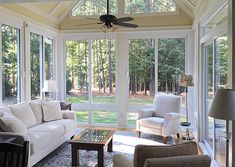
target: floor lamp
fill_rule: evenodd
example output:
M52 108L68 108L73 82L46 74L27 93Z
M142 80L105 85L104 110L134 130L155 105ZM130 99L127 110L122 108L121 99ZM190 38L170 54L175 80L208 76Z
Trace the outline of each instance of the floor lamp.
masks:
M44 86L42 90L42 92L49 92L49 100L53 100L53 98L52 95L53 97L53 92L58 92L58 89L56 85L56 81L54 80L45 80L44 82Z
M231 136L231 132L229 132L229 120L235 120L235 90L233 89L218 89L216 94L214 98L211 106L210 111L208 115L214 118L225 120L226 120L226 138L225 136L226 142L226 167L230 166L229 165L229 140Z
M183 126L189 126L191 124L188 120L188 96L187 98L188 94L188 87L193 86L194 86L193 80L193 76L192 75L184 74L180 76L180 80L179 83L180 81L180 86L181 86L185 87L186 99L185 97L186 105L186 122L181 122L180 124Z

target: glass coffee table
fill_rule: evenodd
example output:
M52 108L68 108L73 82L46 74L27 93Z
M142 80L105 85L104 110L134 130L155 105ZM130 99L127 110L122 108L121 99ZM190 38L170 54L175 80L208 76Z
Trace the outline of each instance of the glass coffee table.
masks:
M93 150L98 151L98 167L103 167L104 165L104 146L107 145L107 150L108 152L112 152L113 139L113 135L115 131L107 130L98 130L86 128L81 132L73 137L69 142L71 144L72 156L72 166L79 166L79 150L89 150L87 151Z

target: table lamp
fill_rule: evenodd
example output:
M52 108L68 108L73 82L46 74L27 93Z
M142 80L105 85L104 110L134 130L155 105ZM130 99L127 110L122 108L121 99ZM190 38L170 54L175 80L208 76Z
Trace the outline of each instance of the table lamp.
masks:
M49 92L49 99L52 100L53 91L54 92L58 92L58 89L56 85L56 81L54 80L45 80L44 82L44 86L42 90L42 92Z
M219 119L226 120L226 138L225 136L226 142L226 167L228 167L229 159L228 160L229 148L229 140L231 136L231 132L229 132L229 120L235 120L235 90L233 89L218 89L216 94L214 98L208 115L211 117Z
M181 122L180 124L183 126L188 126L192 123L188 122L188 100L187 96L188 92L188 87L193 86L194 86L193 80L193 76L188 74L184 74L180 76L180 81L179 79L180 85L181 86L185 87L186 99L185 98L186 104L186 122Z

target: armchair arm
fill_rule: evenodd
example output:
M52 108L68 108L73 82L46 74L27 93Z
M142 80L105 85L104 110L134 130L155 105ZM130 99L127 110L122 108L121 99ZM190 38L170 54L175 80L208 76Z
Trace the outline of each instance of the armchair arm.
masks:
M176 134L178 131L179 122L180 118L180 114L178 113L166 113L164 119L164 121L162 127L162 136L168 136L174 134Z
M152 117L153 115L154 109L142 109L138 111L139 117L138 115L138 119L149 117Z
M117 154L113 156L113 167L133 167L133 161L126 159L128 158L121 154Z
M207 155L186 155L184 156L169 157L159 158L151 158L146 160L144 164L144 167L154 167L158 166L165 167L173 167L171 166L178 167L186 166L195 167L210 167L211 160L209 156Z
M191 141L189 142L182 143L180 144L167 146L145 145L138 145L135 147L134 158L134 162L133 160L134 166L135 167L143 167L144 165L145 160L149 159L150 158L160 158L177 156L188 155L196 155L198 154L197 145L195 142Z
M67 110L61 110L63 119L69 119L76 120L76 112L75 111Z

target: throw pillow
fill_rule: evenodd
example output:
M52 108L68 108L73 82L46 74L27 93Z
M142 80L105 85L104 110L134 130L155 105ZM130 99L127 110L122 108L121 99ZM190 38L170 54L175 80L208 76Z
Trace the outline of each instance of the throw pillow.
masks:
M18 118L13 115L8 113L4 113L0 118L0 125L1 129L5 132L10 132L19 133L26 134L27 132L27 128Z
M22 121L26 126L28 128L36 124L36 119L30 106L28 102L24 102L22 103L21 103L10 106L12 114Z
M50 101L42 100L41 102L43 110L43 120L46 121L51 121L55 120L62 119L62 115L60 107L60 102L56 101Z
M43 122L43 113L42 109L41 100L31 100L33 101L29 102L30 106L31 106L32 110L37 122L37 124L39 124Z

